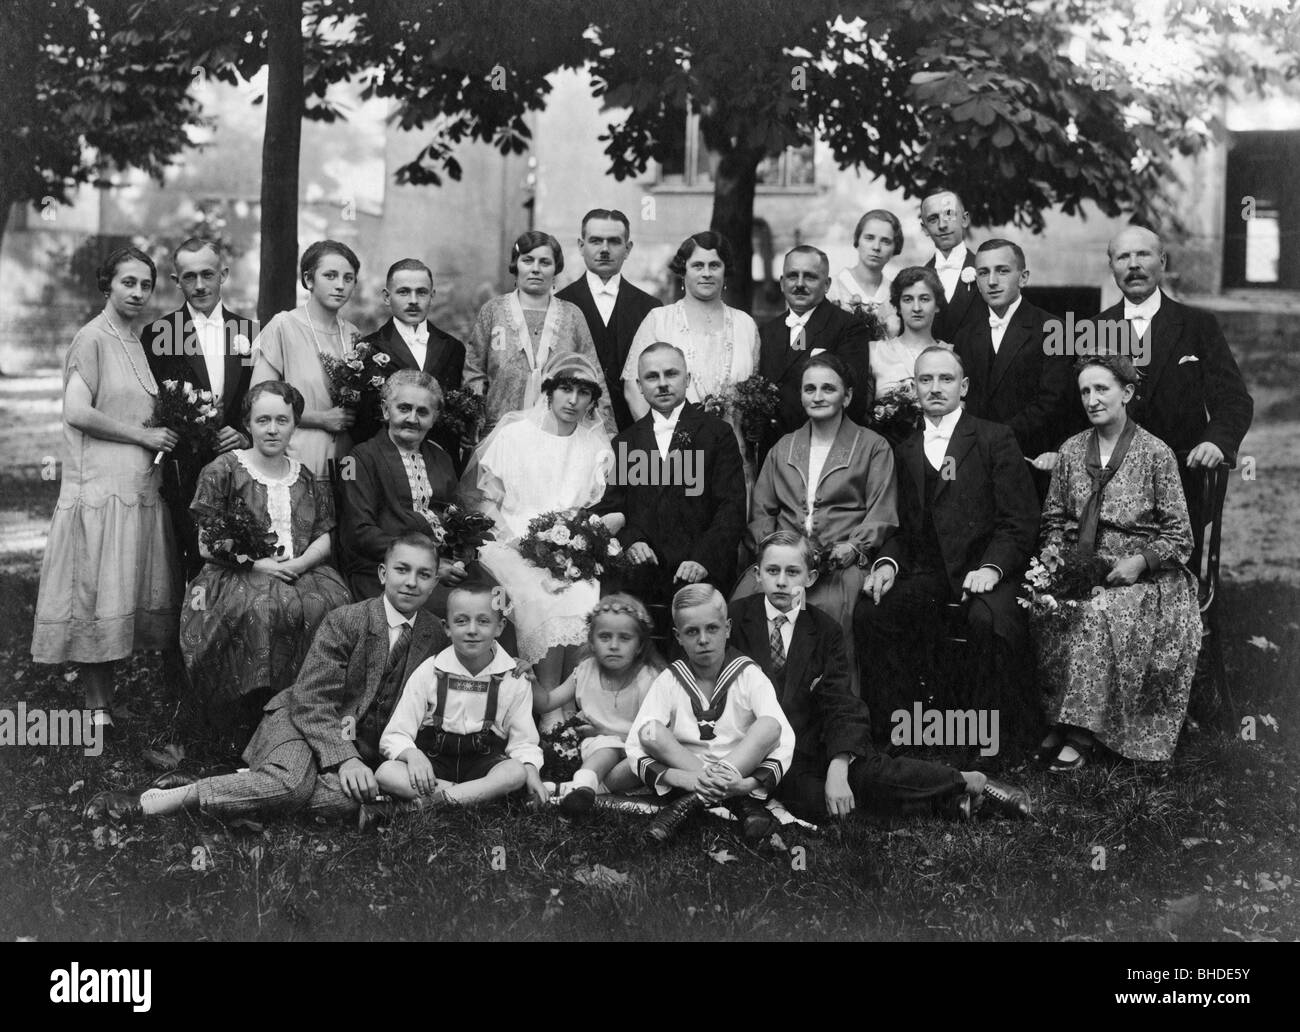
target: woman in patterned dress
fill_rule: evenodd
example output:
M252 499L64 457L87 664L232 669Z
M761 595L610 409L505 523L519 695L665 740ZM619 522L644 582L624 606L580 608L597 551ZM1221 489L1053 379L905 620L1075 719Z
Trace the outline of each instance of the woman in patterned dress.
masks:
M1175 456L1169 447L1128 418L1126 408L1134 395L1138 378L1130 359L1107 356L1082 359L1077 368L1079 390L1093 428L1068 439L1061 447L1042 516L1043 543L1094 554L1110 567L1100 592L1077 607L1034 619L1040 683L1049 694L1048 719L1054 727L1040 749L1053 771L1069 771L1085 764L1097 743L1130 760L1165 761L1172 757L1185 716L1201 638L1196 581L1185 565L1192 547L1191 529Z
M292 684L318 626L329 611L352 601L342 577L330 566L330 532L335 523L329 489L318 483L304 464L289 456L289 444L305 406L301 394L287 382L265 381L250 388L243 405L245 429L254 446L222 454L202 471L191 510L200 528L205 517L229 511L237 497L270 529L282 551L278 556L242 562L214 556L207 536L200 532L200 551L207 562L191 584L181 618L181 646L198 708L215 728L255 723L262 704L274 693Z
M107 300L103 311L77 333L64 360L63 455L60 490L43 558L32 642L33 661L43 663L76 662L86 701L97 726L112 727L113 664L139 650L173 652L183 580L167 510L159 498L160 468L152 462L156 453L172 451L179 439L171 429L146 427L158 389L138 336L145 305L157 280L153 260L133 246L114 251L97 272L99 288Z

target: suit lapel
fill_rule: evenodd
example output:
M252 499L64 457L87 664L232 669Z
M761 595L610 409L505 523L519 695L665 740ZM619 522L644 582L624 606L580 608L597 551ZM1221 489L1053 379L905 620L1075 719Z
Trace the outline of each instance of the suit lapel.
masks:
M382 334L386 350L402 368L415 369L420 370L413 354L407 346L396 326L396 319L390 319L383 328Z
M776 376L776 381L782 380L794 365L807 358L811 350L812 328L812 318L809 319L809 325L804 326L804 349L798 352L790 345L789 328L784 321L791 313L788 307L780 318L779 327L781 331L777 338L780 344L775 364Z
M381 428L376 436L384 456L386 469L386 479L396 493L398 504L403 512L411 511L413 504L408 478L404 464L396 446L389 437L386 428Z
M975 443L976 436L971 416L963 413L954 430L945 453L944 462L940 469L940 479L934 494L936 503L951 482L955 480L962 462ZM945 475L947 469L951 469L953 473Z
M1183 316L1181 306L1162 294L1160 307L1148 328L1151 343L1150 362L1146 374L1143 392L1149 405L1151 398L1155 396L1155 389L1176 348L1176 344L1182 332ZM1120 315L1122 319L1123 308L1121 304Z
M1020 349L1027 345L1033 336L1032 319L1032 312L1026 311L1026 303L1022 302L1012 323L1007 325L1000 348L993 359L989 381L988 395L991 396L1006 373ZM991 350L991 332L985 319L984 325Z
M403 685L418 666L432 654L436 630L435 619L422 609L417 612L405 670L403 676Z
M211 390L211 384L202 350L202 345L188 311L186 304L178 311L185 361L189 371L187 378L196 389Z
M234 344L238 324L234 314L223 307L222 311L225 346L224 363L224 385L222 401L223 418L226 425L236 425L239 421L240 413L233 410L240 380L243 374L245 358L236 351Z
M785 697L789 697L806 687L808 680L806 673L813 651L814 640L813 619L810 613L805 609L799 612L795 618L791 640L786 660Z
M924 468L925 458L923 446L923 433L914 432L902 441L897 447L897 452L905 469L912 480L917 498L923 508L925 495L924 480Z
M388 628L382 595L372 600L368 611L368 644L365 691L357 712L364 712L375 697L379 689L388 652Z

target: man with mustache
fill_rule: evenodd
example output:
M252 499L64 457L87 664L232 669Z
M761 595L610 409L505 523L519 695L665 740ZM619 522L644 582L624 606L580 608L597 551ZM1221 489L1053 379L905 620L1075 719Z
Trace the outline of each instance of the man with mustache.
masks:
M462 383L465 348L461 341L438 327L428 318L435 293L432 272L426 264L416 258L404 258L394 263L388 270L383 297L391 312L391 318L363 340L391 359L391 370L410 369L426 373L436 379L443 392L459 389ZM385 424L379 413L378 392L366 398L358 409L352 435L356 444L368 440ZM436 429L429 435L459 463L461 443L444 430Z
M618 430L626 430L634 421L625 399L620 375L639 327L649 311L660 306L660 300L623 279L621 270L632 249L629 220L622 211L596 208L584 214L579 245L587 270L584 275L558 292L557 296L578 306L586 319L606 381L607 391Z
M1096 317L1101 325L1127 319L1132 339L1148 336L1149 363L1138 370L1143 380L1129 409L1130 418L1165 442L1178 456L1193 525L1202 515L1192 510L1199 498L1200 469L1235 462L1238 450L1253 418L1253 402L1215 316L1174 301L1161 289L1167 270L1167 254L1157 233L1143 227L1129 226L1119 232L1107 245L1111 272L1125 299ZM1075 409L1079 430L1088 425L1080 409Z
M926 264L935 269L943 287L947 304L935 321L933 335L936 340L952 343L959 330L969 324L978 324L987 314L986 307L975 287L975 258L964 242L970 219L959 196L951 190L939 190L924 197L921 207L921 222L924 231L934 244L937 252Z
M870 374L869 333L865 324L825 298L831 284L829 260L825 253L809 245L798 245L786 253L780 285L788 306L786 312L760 327L759 374L779 386L780 401L775 424L759 443L758 466L778 439L802 426L807 419L801 401L801 382L805 359L821 352L835 353L851 370L857 387L846 414L855 422L865 426L868 400L874 397Z
M180 289L185 303L177 310L147 326L141 337L147 361L157 381L176 380L213 393L221 413L216 449L176 451L177 477L164 476L162 493L168 505L187 580L198 574L204 561L198 550L197 530L189 510L202 468L219 454L250 445L240 426L243 400L249 388L251 373L251 343L259 333L256 322L225 307L222 301L222 288L230 272L220 243L193 236L180 244L173 255L174 270L171 277Z
M941 645L942 607L959 602L966 635L974 650L970 697L956 700L962 708L996 710L1013 738L1031 735L1036 712L1029 699L1011 698L1012 713L1003 708L1002 683L1019 684L1013 659L1026 646L1026 619L1016 600L1018 582L1036 543L1040 510L1026 462L1009 427L974 417L959 407L970 386L959 357L947 348L929 347L916 359L915 380L924 415L923 433L910 435L896 447L899 525L888 533L854 614L863 689L878 734L891 726L891 713L951 690L940 682L933 658Z

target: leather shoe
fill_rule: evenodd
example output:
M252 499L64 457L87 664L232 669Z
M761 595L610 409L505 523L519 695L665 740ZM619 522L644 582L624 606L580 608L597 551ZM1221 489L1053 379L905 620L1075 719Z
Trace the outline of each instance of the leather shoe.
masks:
M661 844L670 840L691 816L705 808L704 800L696 792L691 792L665 807L654 817L646 831L646 836L653 841Z
M196 783L198 779L191 775L182 773L176 770L172 770L161 774L151 782L148 788L153 789L165 790L188 786Z
M140 802L140 794L135 792L105 791L99 793L90 799L83 812L83 818L88 821L105 820L114 820L131 821L144 817L144 812Z
M987 803L994 809L1008 816L1026 818L1032 814L1032 803L1028 794L1022 789L996 779L988 777L982 794Z
M725 805L740 821L744 840L750 843L757 843L768 837L776 828L777 822L765 805L760 801L749 796L729 799Z
M588 815L594 809L596 801L596 792L587 786L580 786L570 790L561 800L559 806L561 813L570 817L580 817Z

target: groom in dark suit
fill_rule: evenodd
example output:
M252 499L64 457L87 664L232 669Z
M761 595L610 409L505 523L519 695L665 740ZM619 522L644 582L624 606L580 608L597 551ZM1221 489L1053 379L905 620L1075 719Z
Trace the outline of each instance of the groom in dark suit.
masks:
M940 644L941 610L947 603L961 603L960 615L974 650L972 699L961 701L968 707L1001 710L1000 683L1009 676L1012 656L1026 644L1026 620L1016 602L1017 582L1035 548L1040 509L1025 461L1010 428L971 416L958 407L968 388L959 357L947 349L935 347L924 350L916 362L916 383L925 419L922 433L909 436L896 448L899 525L886 539L868 577L855 613L864 695L871 705L874 728L889 728L891 713L942 691L932 659ZM1022 736L1032 714L1015 712L1013 735Z
M606 381L608 395L619 431L626 430L634 421L624 396L621 374L637 330L650 311L660 306L660 300L623 279L621 270L632 249L629 220L622 211L597 208L583 216L579 245L587 270L585 274L558 292L557 296L578 306L586 319Z
M952 343L958 331L969 324L976 324L986 316L986 307L975 286L974 256L965 244L965 236L971 220L959 196L951 190L941 190L926 196L921 204L921 222L924 231L934 244L936 252L926 264L934 268L943 286L947 305L936 318L932 331L936 340Z
M459 389L462 384L465 350L462 342L428 320L434 293L432 270L423 262L413 258L405 258L394 263L388 270L383 297L391 312L389 320L362 340L391 359L391 370L410 369L427 373L436 379L444 392ZM370 439L384 425L379 413L378 391L367 396L357 414L352 434L354 443L360 443ZM454 458L460 457L460 442L435 429L430 436Z
M1023 250L1010 240L990 239L981 244L975 256L976 284L988 308L987 320L965 324L951 343L962 361L971 383L964 407L969 414L1006 425L1011 429L1024 456L1032 459L1057 450L1066 432L1071 399L1071 358L1063 354L1049 354L1045 344L1053 316L1024 299L1021 292L1029 277ZM1045 495L1048 477L1044 470L1036 483L1040 497Z
M197 531L189 511L201 469L222 452L250 446L242 425L242 405L249 386L252 367L252 341L257 337L257 324L222 305L222 288L230 273L220 243L191 236L174 251L172 278L186 299L182 307L147 326L141 338L147 360L156 380L188 381L198 390L210 390L219 399L220 425L216 450L182 451L177 456L177 477L164 477L164 492L188 579L196 575L204 564L198 550Z
M853 399L847 410L849 418L864 426L870 399L874 397L870 371L870 335L865 324L825 298L830 285L830 261L824 252L809 245L798 245L785 255L781 283L788 310L760 327L759 374L777 385L780 395L776 426L759 442L758 464L779 438L803 425L807 418L801 402L802 373L805 359L822 351L837 355L851 371L855 381Z
M605 578L604 590L626 590L651 605L667 605L680 585L707 581L729 594L736 579L737 550L745 525L745 487L741 455L731 426L684 399L689 381L684 355L675 347L661 341L647 347L638 360L638 385L651 410L614 439L615 468L605 495L594 510L597 514L622 513L626 522L618 537L633 568L618 578Z

